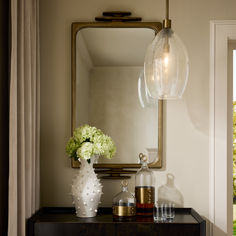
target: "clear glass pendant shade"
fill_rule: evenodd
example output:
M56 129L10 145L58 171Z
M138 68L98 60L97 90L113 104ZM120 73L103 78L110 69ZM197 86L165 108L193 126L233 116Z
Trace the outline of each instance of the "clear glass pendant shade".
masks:
M142 70L139 77L138 82L138 92L139 100L141 107L145 108L148 107L154 107L158 104L158 100L151 97L148 92L144 77L144 71L142 68Z
M184 45L177 35L169 28L164 28L158 33L153 41L149 46L146 53L145 57L144 68L144 75L147 88L150 96L155 99L172 99L177 98L181 98L187 83L189 71L189 61L186 49Z

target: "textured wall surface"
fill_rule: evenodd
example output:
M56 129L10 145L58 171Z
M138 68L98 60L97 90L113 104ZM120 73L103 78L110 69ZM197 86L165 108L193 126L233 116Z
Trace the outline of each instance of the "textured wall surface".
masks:
M140 72L142 68L138 67L95 67L91 73L90 81L89 118L90 124L100 128L107 134L111 136L116 144L117 150L115 157L109 160L102 158L98 161L109 163L119 163L120 158L125 163L138 163L138 155L140 152L147 153L146 148L157 148L157 138L158 132L157 128L158 124L157 122L158 116L157 108L142 108L139 102L138 93L138 80Z
M79 125L87 124L89 119L88 115L89 105L89 100L90 76L90 72L92 67L92 63L84 41L83 38L80 33L77 36L77 41L76 43L79 50L76 50L76 66L77 70L76 75L76 102L78 109L76 109L76 118L77 116L76 126L81 126Z

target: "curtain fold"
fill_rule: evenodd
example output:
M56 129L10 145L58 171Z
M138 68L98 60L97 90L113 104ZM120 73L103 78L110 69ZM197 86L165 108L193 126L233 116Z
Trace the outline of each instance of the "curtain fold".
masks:
M39 68L39 11L38 0L11 0L11 45L10 78L10 99L9 154L9 203L8 236L24 236L26 233L26 219L30 217L39 207L39 133L40 105L39 97L40 91Z
M9 95L9 49L9 1L0 1L0 35L4 37L0 37L0 194L0 236L7 236L8 220L8 175L9 165L8 167L9 155Z

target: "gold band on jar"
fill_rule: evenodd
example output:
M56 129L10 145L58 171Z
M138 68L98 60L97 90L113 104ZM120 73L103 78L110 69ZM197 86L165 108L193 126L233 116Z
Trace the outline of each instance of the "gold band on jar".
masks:
M154 203L154 191L155 191L154 187L137 187L135 188L135 192L136 202L138 203L145 204L149 204Z
M135 216L136 214L136 210L135 206L113 206L113 215L120 216Z

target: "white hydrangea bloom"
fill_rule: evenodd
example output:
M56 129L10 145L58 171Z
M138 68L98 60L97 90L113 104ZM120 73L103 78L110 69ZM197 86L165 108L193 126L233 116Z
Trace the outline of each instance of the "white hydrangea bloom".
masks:
M83 159L87 159L86 160L90 159L93 154L93 144L89 142L85 142L80 146L82 147L78 148L77 152L77 156Z
M115 155L116 149L115 145L112 139L108 136L104 134L103 134L101 130L91 126L88 125L84 125L74 130L73 137L71 137L67 144L66 149L67 154L71 157L73 157L77 159L79 158L89 160L92 156L97 155L101 155L105 157L106 158L110 159Z

